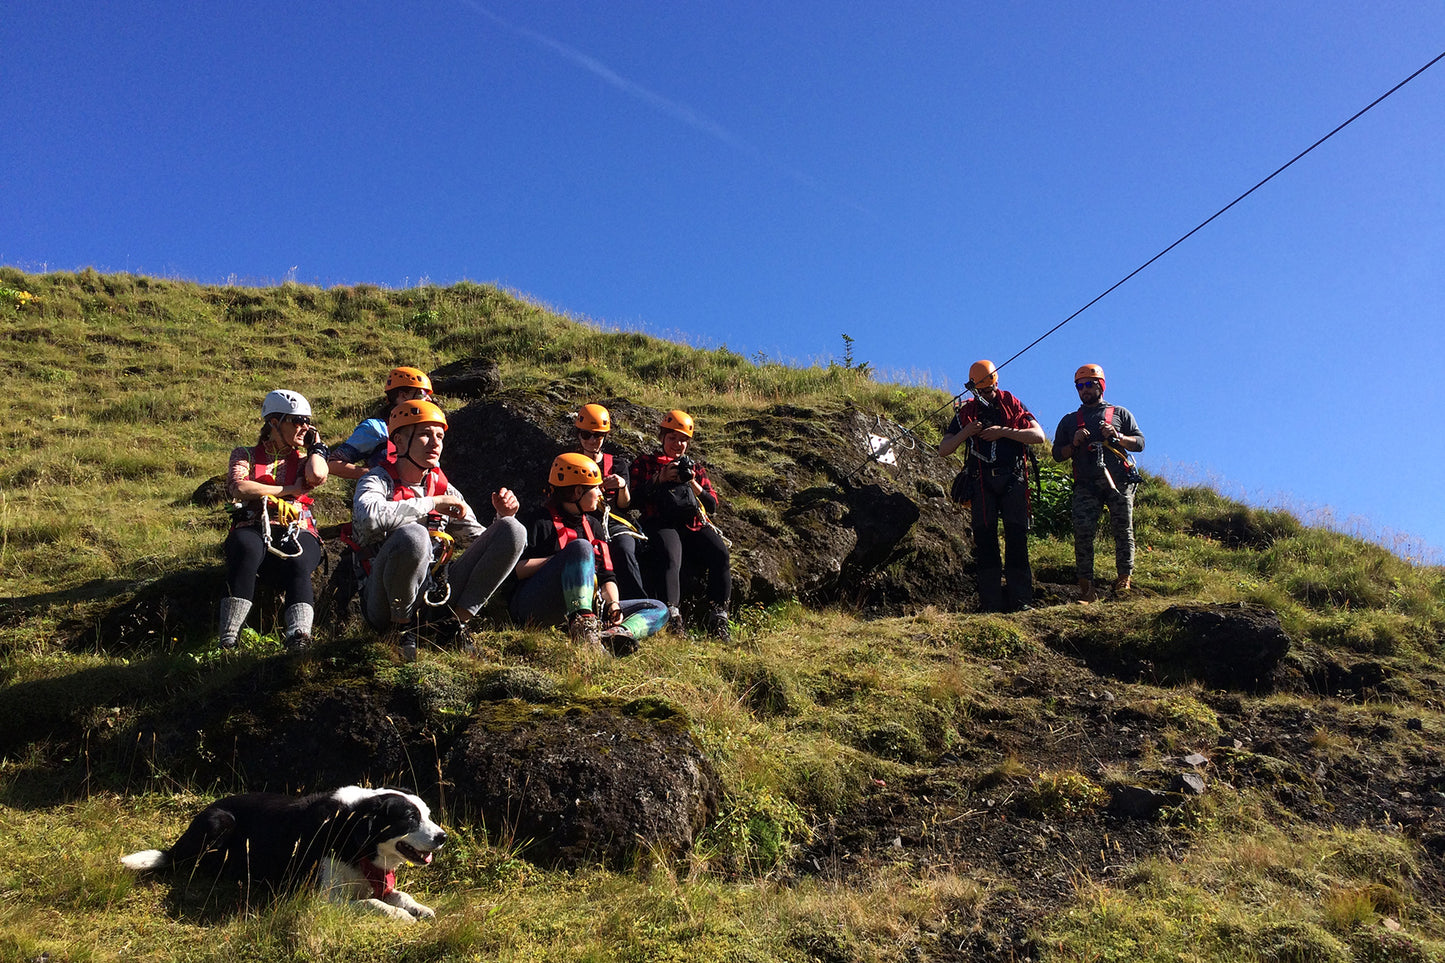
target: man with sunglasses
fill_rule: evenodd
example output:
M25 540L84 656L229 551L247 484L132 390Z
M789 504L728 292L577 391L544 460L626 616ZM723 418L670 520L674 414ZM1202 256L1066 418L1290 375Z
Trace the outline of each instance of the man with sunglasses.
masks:
M621 516L632 502L628 478L632 461L625 455L602 452L603 446L611 431L610 411L601 404L591 403L581 406L574 421L577 435L577 451L596 462L603 474L601 485L604 498L599 507L591 514L594 526L608 543L616 573L619 596L622 600L646 599L637 555L638 542L642 535Z
M991 361L981 360L970 366L968 386L976 397L960 405L938 448L945 457L966 442L968 446L965 465L966 493L960 500L966 500L971 509L976 569L980 608L986 612L1028 609L1034 597L1028 551L1029 504L1026 471L1027 446L1045 442L1045 430L1017 397L999 388L996 368ZM1004 528L1004 556L1000 557L998 526L1001 520ZM1007 582L1007 600L1004 593L1004 578Z
M1098 599L1094 583L1094 539L1102 511L1108 507L1116 554L1116 578L1112 586L1116 595L1129 590L1135 557L1135 544L1132 523L1133 498L1140 477L1130 453L1144 450L1145 438L1130 410L1104 403L1105 378L1102 366L1087 363L1076 370L1074 381L1081 403L1077 411L1064 416L1055 433L1052 450L1055 461L1072 460L1074 480L1072 508L1076 567L1081 603L1090 603Z

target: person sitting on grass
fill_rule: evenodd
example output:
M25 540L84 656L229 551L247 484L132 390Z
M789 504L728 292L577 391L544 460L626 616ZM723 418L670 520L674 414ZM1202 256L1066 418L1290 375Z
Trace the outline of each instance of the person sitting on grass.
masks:
M235 447L230 456L226 494L235 501L232 527L225 541L227 595L220 604L219 643L222 649L234 649L251 608L258 578L282 588L285 594L284 645L289 651L304 651L312 642L314 590L311 576L322 558L322 545L312 513L310 493L327 479L326 448L312 424L308 399L294 391L279 389L266 394L262 407L263 424L255 447Z
M617 579L618 594L621 599L645 598L647 594L644 588L637 554L639 543L646 538L621 515L629 506L632 500L629 486L630 458L601 450L612 429L611 413L603 405L593 403L582 406L574 420L577 436L577 451L596 462L601 471L603 500L590 516L594 530L599 531L608 542Z
M390 371L384 384L384 398L372 415L360 423L346 440L331 450L328 466L331 474L357 481L372 467L378 465L388 457L388 418L394 407L403 401L430 400L432 396L432 385L427 373L413 367L396 367Z
M439 464L447 428L446 414L432 402L422 400L399 403L389 417L389 437L394 455L361 477L353 497L353 531L370 564L360 592L363 617L373 628L394 635L403 661L416 660L423 609L432 608L443 612L437 639L468 651L473 647L467 625L509 574L526 545L526 530L515 517L519 504L513 492L503 487L490 496L497 519L484 527L460 492L450 485ZM464 553L447 567L453 535L472 539Z
M727 641L730 637L728 610L731 588L730 546L709 517L718 506L718 497L702 464L687 455L694 433L694 419L684 410L671 410L664 415L658 428L662 452L641 455L630 468L634 503L641 506L641 528L648 537L652 568L661 575L654 587L669 607L669 631L683 635L684 625L680 609L682 567L685 560L707 572L706 595L709 606L707 629L713 637Z
M566 622L571 643L583 651L605 649L616 655L635 651L637 641L656 633L668 623L667 605L654 599L619 599L616 573L607 541L601 537L591 520L603 502L601 468L581 453L565 453L555 458L548 474L549 491L544 506L529 527L528 545L515 571L518 582L510 603L510 613L516 623L542 626Z

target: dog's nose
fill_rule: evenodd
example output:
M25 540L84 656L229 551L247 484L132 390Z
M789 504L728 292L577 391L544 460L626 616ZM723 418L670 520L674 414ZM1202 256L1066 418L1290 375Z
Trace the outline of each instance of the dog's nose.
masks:
M447 837L445 830L438 830L434 837L434 843L435 847L440 847L445 844Z

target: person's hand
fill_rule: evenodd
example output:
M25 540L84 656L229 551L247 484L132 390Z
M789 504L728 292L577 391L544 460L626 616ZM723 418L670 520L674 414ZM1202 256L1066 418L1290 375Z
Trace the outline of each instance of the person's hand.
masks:
M977 432L978 437L985 441L994 441L1006 436L1008 429L1001 426L992 426L982 429Z
M492 504L499 518L515 516L519 509L520 504L514 493L506 488L501 488L492 494L491 498Z
M677 469L675 463L669 463L660 470L658 477L659 481L670 484L678 482Z
M308 448L317 443L320 439L319 430L314 426L309 426L303 434L302 439L302 446Z
M460 518L464 516L466 511L464 502L456 496L447 494L434 496L434 509L438 512L449 517Z
M1118 430L1114 426L1105 424L1101 430L1104 441L1111 444L1117 443L1120 436Z
M612 474L607 476L603 479L602 488L606 491L616 491L625 486L626 482L620 475Z
M1077 448L1083 446L1088 443L1091 437L1091 433L1085 428L1080 428L1075 431L1073 442L1073 447Z
M606 627L611 627L620 624L623 618L622 607L619 602L609 600L604 602L602 608L601 623Z

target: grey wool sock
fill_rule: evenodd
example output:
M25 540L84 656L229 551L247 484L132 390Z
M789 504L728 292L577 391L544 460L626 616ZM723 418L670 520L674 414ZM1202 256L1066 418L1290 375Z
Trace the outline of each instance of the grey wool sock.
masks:
M314 613L313 605L307 603L293 603L285 609L285 635L288 640L300 633L310 636L312 632Z
M235 648L238 643L239 635L252 606L251 600L232 597L226 597L220 602L219 633L220 646L226 649Z

